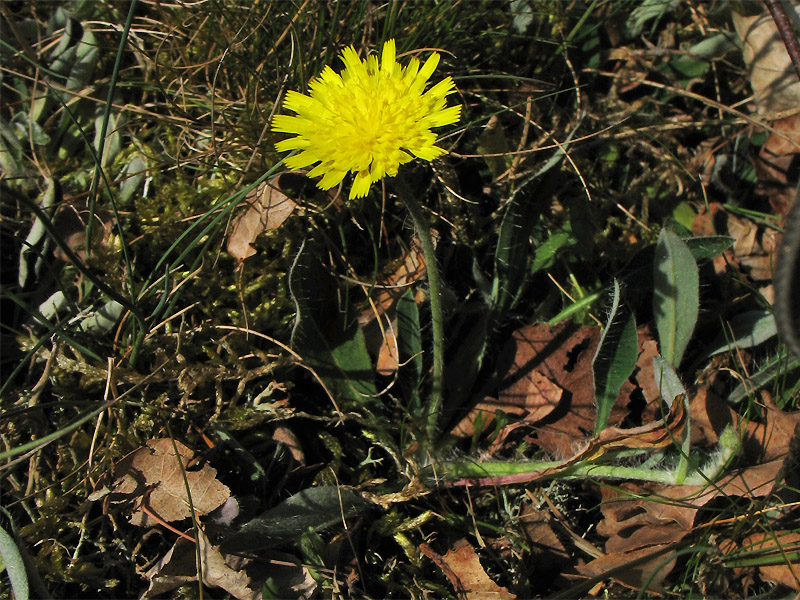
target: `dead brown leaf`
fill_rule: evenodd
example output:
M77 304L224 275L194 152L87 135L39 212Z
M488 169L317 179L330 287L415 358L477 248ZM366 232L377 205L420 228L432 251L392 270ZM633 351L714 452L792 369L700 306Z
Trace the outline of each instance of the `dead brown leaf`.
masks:
M443 557L437 554L426 544L421 545L421 551L435 562L441 568L461 600L480 600L484 599L509 600L517 597L505 588L498 585L490 579L483 568L477 555L467 540L461 539L454 544L452 548Z
M800 113L772 122L772 132L754 160L757 174L761 188L759 192L766 195L775 215L785 217L794 202L795 181L789 177L792 170L792 164L800 150Z
M597 533L607 537L606 546L607 556L586 565L585 574L600 574L603 569L645 556L660 549L666 550L681 540L692 531L698 511L716 497L740 496L749 498L768 495L772 492L783 461L774 461L738 470L722 478L715 484L708 486L658 486L651 484L624 483L615 488L602 487L603 502L600 507L605 518L598 524ZM674 553L670 550L656 561L647 561L648 568L627 569L620 582L638 588L647 582L641 577L658 564L662 565L651 583L658 585L674 566Z
M752 16L743 15L733 10L732 15L736 31L742 41L744 58L748 68L751 86L753 90L759 113L764 115L774 111L793 109L800 105L800 86L793 69L790 57L774 22L770 15L766 12ZM795 12L800 12L800 8L795 8ZM796 20L799 15L793 15Z
M199 544L202 564L203 582L206 586L221 588L238 600L259 600L262 596L262 588L268 577L272 579L273 585L280 588L277 592L288 597L303 599L310 598L316 588L316 583L308 571L295 557L283 553L267 552L257 561L233 555L222 554L216 546L210 543L204 533L200 531ZM196 549L190 541L180 537L163 558L144 574L150 582L148 590L142 595L143 599L161 596L174 589L197 581Z
M800 591L800 565L790 560L786 555L800 551L800 532L794 531L776 531L774 532L759 532L749 536L742 541L741 546L748 556L759 555L772 555L778 564L758 566L758 570L762 578Z
M516 331L502 353L509 366L496 405L483 407L494 413L494 409L521 412L524 421L533 425L538 445L551 455L562 458L572 456L593 433L596 414L591 363L599 339L600 329L590 327L578 327L568 324L561 324L551 327L546 324L536 324ZM627 409L619 403L612 410L609 425L618 425L623 419Z
M268 181L261 184L244 198L248 209L235 219L231 233L228 239L226 248L229 254L241 261L256 254L256 250L252 245L259 235L278 227L290 216L297 206L294 201L281 191L279 181L283 175L273 177Z
M230 495L230 490L216 479L216 470L208 464L204 465L198 470L187 470L187 466L194 453L179 441L173 442L179 451L177 457L171 438L149 440L146 446L133 451L116 464L114 471L115 481L115 493L138 497L137 507L129 518L132 524L145 527L154 525L155 521L142 510L142 505L165 521L177 521L191 516L189 500L186 491L185 475L191 495L192 505L197 515L206 515L223 504Z
M175 588L197 580L196 552L193 543L180 537L165 556L144 575L150 582L150 586L142 598L150 598L159 596ZM250 578L243 569L235 570L228 565L216 546L212 545L200 530L198 540L202 565L203 583L212 587L220 587L239 600L255 600L261 597L261 590L249 587Z
M296 435L289 428L281 426L277 426L273 432L272 436L274 441L284 444L289 450L293 457L301 466L305 466L305 456L300 442Z
M636 531L636 538L641 541L642 545L633 550L623 551L614 551L577 567L578 572L590 577L602 576L609 573L613 573L610 577L622 584L637 590L646 590L656 593L661 591L663 582L674 567L677 560L677 554L669 549L671 542L662 543L657 540L672 538L671 527L646 527Z
M738 470L724 477L712 486L659 486L651 484L623 483L614 488L603 487L601 510L604 516L597 528L598 533L608 538L605 545L606 555L592 561L578 570L585 575L598 576L616 567L635 561L630 567L612 576L621 583L639 590L645 586L654 591L658 591L662 582L674 566L677 555L670 547L678 543L692 531L698 511L715 498L731 496L754 497L769 495L772 491L783 461L771 462ZM651 561L644 558L658 552Z
M656 356L660 356L658 349L658 343L647 330L648 340L643 337L643 328L639 328L640 353L636 363L635 377L637 383L641 389L646 403L650 410L651 416L655 416L656 411L660 410L661 393L654 374L653 360ZM643 422L648 420L643 414Z
M547 565L551 568L560 569L572 562L569 553L553 529L550 521L551 517L549 512L534 508L530 503L524 503L519 518L520 525L528 541L537 566Z
M766 392L761 392L761 402L764 414L758 421L752 420L746 421L718 395L709 389L700 389L690 404L693 432L693 443L716 443L719 435L728 424L745 428L742 444L743 457L752 465L782 459L787 455L796 428L800 422L800 411L788 413L780 409Z
M708 211L704 207L695 218L692 225L692 230L695 235L728 235L736 240L734 246L715 258L713 262L716 274L722 274L731 270L744 280L753 282L767 299L771 300L774 294L771 283L774 258L773 254L778 242L775 231L758 225L746 217L740 217L728 212L719 203L710 203Z
M94 213L90 213L89 208L84 204L66 204L59 209L54 220L54 225L57 230L62 241L77 257L83 260L86 254L86 226L91 216L93 220L93 248L97 244L106 244L115 221L111 212L103 209L95 208ZM57 259L70 262L69 258L60 247L56 246L53 253Z
M418 241L413 239L409 252L404 255L400 264L392 273L377 282L379 291L372 304L359 315L359 322L363 330L368 350L376 359L376 370L380 375L389 376L396 371L399 365L398 347L395 333L396 329L396 310L397 302L410 285L425 275L425 260ZM418 292L415 297L416 302L423 302L422 292Z

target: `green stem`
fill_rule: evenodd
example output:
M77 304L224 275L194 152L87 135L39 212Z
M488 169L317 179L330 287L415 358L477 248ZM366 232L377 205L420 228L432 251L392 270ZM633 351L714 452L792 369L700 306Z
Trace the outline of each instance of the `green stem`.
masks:
M432 476L434 472L438 480L451 485L516 485L549 479L565 480L586 478L631 480L673 485L705 486L710 484L721 474L740 447L741 443L735 428L728 426L720 435L717 450L702 467L692 464L693 471L687 475L680 463L676 469L659 470L656 465L635 467L630 467L611 464L598 464L592 460L579 461L571 464L567 461L483 462L453 461L438 463L435 470L429 468L427 473Z
M433 359L433 377L430 401L426 413L426 432L429 442L435 440L437 431L437 423L442 406L443 386L444 348L444 322L442 304L442 292L441 283L430 224L421 204L402 176L398 175L395 179L397 190L400 198L407 208L413 220L417 235L421 244L426 264L426 271L429 289L431 319L432 323L433 343L432 353Z

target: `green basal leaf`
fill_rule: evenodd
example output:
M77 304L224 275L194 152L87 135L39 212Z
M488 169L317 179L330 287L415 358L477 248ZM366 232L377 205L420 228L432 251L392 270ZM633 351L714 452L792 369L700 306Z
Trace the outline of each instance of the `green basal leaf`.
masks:
M602 431L607 425L611 410L616 401L621 387L633 371L638 355L638 340L635 320L633 314L620 304L620 284L614 279L613 290L612 307L592 362L594 378L595 400L597 408L597 416L595 426L595 433Z
M421 405L419 394L419 389L422 371L422 342L418 308L411 290L407 290L400 298L397 305L397 339L400 368L399 384L411 413L419 412Z
M688 246L674 233L667 229L662 229L656 247L654 266L654 290L653 307L662 355L671 365L678 367L696 324L699 308L699 281L697 264Z
M769 311L748 311L735 316L730 321L730 328L720 333L711 345L711 349L707 353L707 357L736 348L746 349L757 346L777 335L777 326L773 314Z
M242 526L240 530L223 541L221 547L223 552L255 551L272 548L282 545L299 543L301 536L308 531L316 531L342 523L343 518L347 518L359 513L369 506L368 502L355 492L348 489L331 486L321 486L307 489L292 496L275 507L256 517Z
M550 170L563 160L564 154L560 148L544 165L521 184L508 203L501 222L495 258L495 274L492 287L491 303L495 313L503 315L516 304L522 292L529 273L528 267L529 257L529 239L533 225L540 210L533 193L539 192L548 185L549 179L542 180ZM564 141L569 141L575 133L574 129Z
M682 76L691 79L703 76L710 67L710 63L706 60L690 55L683 55L669 60L669 66Z
M691 236L691 230L692 224L697 214L694 208L689 202L683 201L678 204L674 209L672 213L672 218L679 223L684 228L690 232L690 238Z
M28 600L29 596L29 588L27 574L22 556L13 538L4 529L0 528L0 557L5 566L6 571L10 580L12 589L17 600Z
M735 243L735 238L728 236L703 236L701 237L695 237L684 240L692 255L697 261L708 260L722 253L729 248Z
M291 295L296 307L296 319L291 338L291 346L325 383L337 401L343 400L360 405L377 394L373 376L373 369L362 332L354 318L348 319L346 311L340 311L336 298L335 285L330 275L322 266L314 255L309 242L303 242L290 271L289 284Z
M97 41L91 30L84 28L83 35L80 41L75 48L75 53L76 61L70 70L69 76L66 87L70 90L79 90L85 87L90 81L95 69L98 59L99 54Z
M654 379L662 398L670 408L676 398L687 393L685 387L681 381L674 367L660 356L656 356L653 360Z
M94 334L101 334L110 331L118 321L125 309L123 305L113 300L111 300L99 308L93 313L85 319L81 321L79 326L82 331Z
M774 386L780 381L800 377L800 358L794 358L790 353L778 353L760 366L759 370L737 385L728 397L728 402L736 404L768 386Z
M673 4L672 0L644 0L632 10L628 19L625 25L628 37L635 37L641 34L646 24L650 21L655 19L656 21L669 12ZM654 28L656 23L652 23L652 28Z
M123 205L128 202L139 187L145 181L145 173L148 166L145 157L138 152L132 156L122 172L121 176L125 178L120 185L120 191L118 204Z
M550 235L542 244L537 247L533 263L530 270L531 274L535 273L541 270L551 268L559 251L563 249L575 246L578 242L572 233L570 224L566 223L565 228Z

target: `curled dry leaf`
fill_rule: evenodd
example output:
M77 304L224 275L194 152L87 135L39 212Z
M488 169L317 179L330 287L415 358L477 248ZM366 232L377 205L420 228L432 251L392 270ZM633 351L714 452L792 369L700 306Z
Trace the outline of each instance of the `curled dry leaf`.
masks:
M235 220L226 247L229 254L241 261L256 254L256 250L252 245L260 234L277 228L290 216L298 205L282 191L279 184L282 176L277 176L261 184L244 198L248 209Z
M564 573L574 573L576 560L562 542L556 533L551 523L555 520L549 511L536 508L527 502L523 502L520 507L519 518L520 527L525 536L530 548L533 568L533 580L556 578Z
M657 594L661 592L661 584L673 568L677 560L677 553L667 551L671 542L660 543L656 540L668 538L672 535L671 527L657 527L643 528L636 532L636 538L641 541L642 546L626 551L610 552L583 565L579 565L577 569L581 574L591 577L601 576L612 572L614 580L628 587L638 590L647 590Z
M751 464L770 462L774 460L783 460L787 454L797 426L800 422L800 411L785 412L778 407L766 392L762 392L761 399L763 410L763 418L757 420L745 420L720 397L711 390L701 389L692 400L690 408L694 433L692 438L693 444L707 443L713 444L726 426L733 425L745 431L742 442L742 455Z
M273 432L272 436L275 441L285 445L288 449L292 456L300 465L305 466L305 457L301 442L299 440L292 430L286 427L278 426Z
M165 521L175 521L187 518L191 515L184 474L191 494L191 504L198 515L206 515L223 504L230 495L230 489L216 479L216 470L207 464L196 470L187 468L193 453L189 448L179 442L166 438L148 441L146 446L133 451L121 460L114 468L115 482L114 493L138 497L137 505L129 520L133 525L152 526L156 521L143 511L142 506ZM175 446L179 452L176 457Z
M588 563L578 570L588 575L597 575L607 572L610 567L636 561L634 566L614 576L622 583L637 588L647 585L655 591L675 564L676 551L670 548L691 533L698 511L717 497L739 496L752 498L771 494L783 461L777 460L771 462L738 470L722 478L712 486L663 486L623 483L618 486L602 488L601 510L604 517L597 527L598 534L608 537L605 547L606 555ZM648 585L646 578L654 577Z
M150 585L142 598L151 598L159 596L173 589L197 580L196 553L192 543L187 540L180 538L161 560L146 573L145 577L150 580ZM235 570L228 565L217 547L212 545L200 530L198 542L203 569L203 583L212 587L220 587L239 600L255 600L261 596L260 589L250 588L250 578L243 569Z

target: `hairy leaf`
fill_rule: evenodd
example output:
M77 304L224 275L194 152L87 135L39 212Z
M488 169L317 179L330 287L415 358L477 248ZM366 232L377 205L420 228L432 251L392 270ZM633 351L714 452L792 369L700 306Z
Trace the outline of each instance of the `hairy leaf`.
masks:
M696 324L699 307L699 283L698 270L695 260L686 244L674 233L666 229L662 229L656 247L654 267L654 290L653 307L662 355L668 362L677 367L680 362Z
M369 503L354 491L333 486L321 486L303 490L245 524L239 531L222 542L222 552L251 551L271 548L293 542L298 542L302 534L309 530L315 531L343 523L342 519L360 513Z
M0 528L0 556L4 564L9 577L14 595L17 600L28 600L29 596L29 589L27 575L23 559L19 550L13 538L4 529Z
M633 371L638 357L638 339L634 315L620 304L620 285L615 279L613 287L612 307L592 362L594 378L595 400L597 407L597 416L595 424L595 434L606 428L611 409L616 401L621 387Z
M296 307L296 319L291 338L291 346L325 383L336 397L360 404L364 403L365 398L377 396L377 390L374 383L372 362L368 353L363 334L354 317L348 320L347 310L340 310L334 284L329 273L325 271L309 247L310 243L304 242L291 268L289 282L290 292Z

